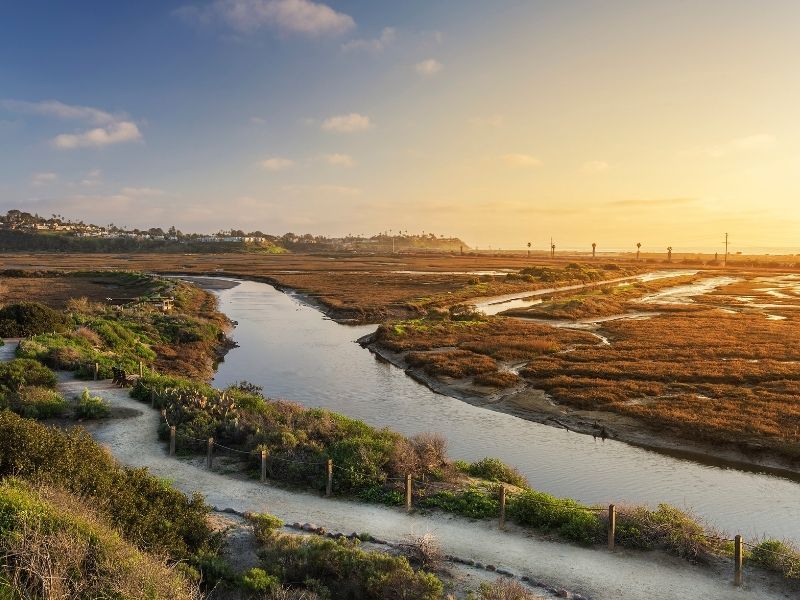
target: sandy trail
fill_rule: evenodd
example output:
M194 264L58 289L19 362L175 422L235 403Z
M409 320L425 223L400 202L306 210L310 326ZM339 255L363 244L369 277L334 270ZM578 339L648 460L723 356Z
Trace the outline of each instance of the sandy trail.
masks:
M164 444L157 440L159 413L130 398L127 391L116 388L107 381L87 382L64 379L58 386L67 397L78 395L85 386L94 394L105 397L116 407L135 410L137 414L132 418L99 422L90 426L91 434L125 464L146 467L155 475L171 480L177 488L187 493L200 491L211 505L240 511L269 512L289 522L311 522L333 531L350 532L368 532L380 538L398 541L409 535L430 532L436 535L446 553L506 568L518 575L524 575L601 600L614 600L758 599L765 600L791 597L772 588L762 577L749 573L746 588L736 589L731 584L731 572L693 566L679 559L658 553L607 552L547 541L520 530L504 533L497 530L495 523L479 522L439 514L429 515L407 514L400 510L337 499L326 499L312 494L283 490L270 485L212 472L183 460L167 457Z

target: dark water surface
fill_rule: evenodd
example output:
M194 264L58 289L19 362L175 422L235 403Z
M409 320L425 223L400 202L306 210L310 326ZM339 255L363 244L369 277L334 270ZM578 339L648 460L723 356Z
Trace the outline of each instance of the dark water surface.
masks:
M478 407L433 392L405 375L403 371L380 361L354 341L375 329L374 325L353 327L337 324L289 294L282 293L267 284L244 281L234 288L218 290L221 310L238 323L231 335L240 346L230 352L220 366L214 384L221 387L244 379L263 386L266 395L294 400L309 406L328 408L379 426L385 426L409 435L430 430L447 435L451 457L472 460L493 455L519 468L537 489L591 503L625 502L654 504L665 502L692 509L712 525L750 537L762 534L800 540L800 484L780 477L693 462L611 441L602 441Z

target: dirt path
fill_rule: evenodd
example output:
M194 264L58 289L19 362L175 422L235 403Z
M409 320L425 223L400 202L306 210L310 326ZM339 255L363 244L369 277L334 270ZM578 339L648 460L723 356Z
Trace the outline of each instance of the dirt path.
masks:
M311 522L331 530L365 532L381 538L397 541L409 535L430 532L436 535L446 553L505 568L519 575L524 575L601 600L685 600L693 598L728 600L742 599L767 600L792 597L773 588L760 575L748 573L747 587L738 590L732 586L728 565L721 570L691 566L682 560L657 553L606 552L546 541L521 530L505 533L498 531L494 523L478 522L442 515L409 515L399 510L284 490L256 482L209 471L186 461L166 456L164 444L157 440L158 412L130 398L127 391L118 389L107 382L85 382L65 379L58 386L67 397L79 394L85 386L94 394L107 398L115 406L137 414L131 418L98 422L90 427L93 436L125 464L147 467L154 475L171 480L183 492L201 491L211 505L243 511L270 512L289 522Z

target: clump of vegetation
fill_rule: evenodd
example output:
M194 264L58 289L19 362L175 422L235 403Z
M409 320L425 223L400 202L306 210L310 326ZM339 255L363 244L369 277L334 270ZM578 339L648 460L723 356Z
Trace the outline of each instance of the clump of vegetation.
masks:
M88 389L85 387L78 401L76 412L78 417L84 419L95 419L108 417L111 411L109 402L98 396L91 396Z
M780 573L785 577L791 579L800 579L800 550L794 545L790 543L772 539L766 539L753 547L748 556L748 560L768 570Z
M121 597L133 599L187 600L199 597L198 590L177 571L138 549L123 538L83 501L76 496L49 487L35 487L13 477L0 481L0 593L3 597L64 598L90 598Z
M4 363L0 363L0 390L17 390L24 386L36 386L53 389L56 385L57 381L55 374L52 371L35 360L18 358Z
M514 486L524 488L528 486L528 483L524 476L520 474L516 468L507 465L497 458L487 457L472 463L467 463L460 461L455 464L461 471L478 478L493 482L507 483Z
M482 582L479 587L477 597L478 600L541 600L541 596L537 595L520 583L509 579L500 578L492 582Z
M477 487L471 487L463 490L449 491L441 491L428 495L423 496L419 501L419 505L425 508L436 508L448 512L475 519L495 518L499 512L499 502L496 494L488 492L484 489Z
M63 331L67 326L67 319L62 313L42 304L35 302L22 302L0 308L0 337L25 337L47 332Z
M263 571L290 586L315 592L322 598L339 598L343 597L382 600L387 597L410 598L417 600L437 600L443 597L443 585L436 576L423 570L414 570L406 558L381 552L367 552L360 548L357 540L334 540L305 536L278 534L260 540L263 546L260 552Z
M512 520L522 525L529 526L540 530L553 532L567 539L585 545L589 545L597 541L602 532L601 521L596 513L573 500L556 498L548 494L533 490L527 490L509 497L507 512Z
M45 419L62 416L68 408L68 404L61 394L48 388L37 386L24 386L12 392L5 392L0 400L0 408L5 407L24 417L32 419Z

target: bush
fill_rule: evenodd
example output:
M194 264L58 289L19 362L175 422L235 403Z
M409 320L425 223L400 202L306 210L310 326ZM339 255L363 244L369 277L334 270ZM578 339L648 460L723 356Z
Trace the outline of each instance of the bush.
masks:
M466 490L454 492L446 491L439 492L421 499L419 505L425 508L436 508L470 518L481 519L496 517L499 513L499 500L478 488L471 488Z
M477 600L540 600L542 597L532 592L532 591L516 581L505 579L498 579L491 583L487 582L483 582L479 585Z
M47 332L62 331L66 328L67 322L65 315L45 305L34 302L24 302L6 306L0 310L0 337L27 337Z
M780 573L787 578L800 579L800 551L794 546L787 543L772 539L767 539L758 544L752 550L748 559L766 569Z
M21 416L32 419L44 419L62 416L68 408L68 404L58 392L46 388L34 386L26 386L21 388L15 393L9 393L6 399L9 408Z
M88 419L94 419L107 417L110 413L110 404L102 398L97 396L91 396L88 389L85 387L77 404L77 414L79 418Z
M512 495L508 502L508 513L510 518L519 524L546 531L554 532L569 540L588 545L597 541L602 533L601 523L598 516L573 500L556 498L548 494L532 490L528 490L519 494Z
M16 390L24 386L35 386L49 388L55 388L57 381L56 376L51 370L34 360L22 358L17 358L5 363L0 363L0 388L4 388L8 390Z
M714 549L714 543L707 539L704 526L687 513L667 504L659 504L657 510L651 510L645 507L624 508L618 509L617 520L617 541L624 546L643 549L663 549L672 554L694 561L701 561L707 553Z
M519 473L515 468L507 465L498 459L486 457L469 465L466 471L470 475L490 481L495 482L507 483L519 487L527 487L528 483L524 476Z
M263 569L257 568L252 568L244 573L241 578L241 584L244 589L251 592L268 592L279 587L281 583L277 578L266 573Z
M247 518L253 526L256 537L264 542L278 530L284 526L284 522L279 518L267 513L249 513Z

